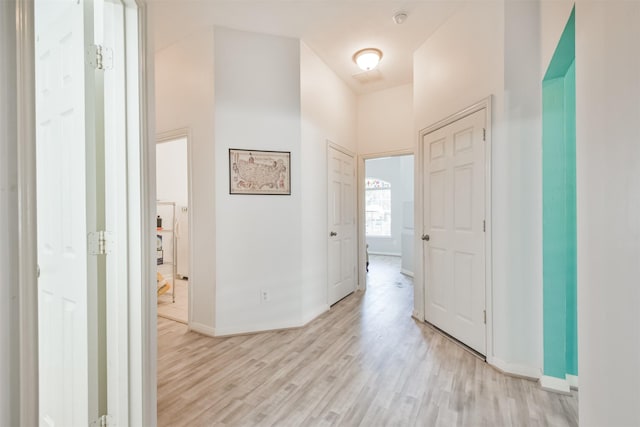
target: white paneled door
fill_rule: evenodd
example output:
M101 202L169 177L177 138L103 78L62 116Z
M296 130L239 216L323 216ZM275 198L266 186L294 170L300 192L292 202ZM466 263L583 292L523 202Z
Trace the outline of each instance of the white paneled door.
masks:
M485 135L486 110L481 110L423 136L424 206L424 229L423 240L425 294L425 319L480 353L486 355L485 268Z
M113 89L105 96L103 73L111 57L99 55L95 45L102 42L105 24L104 13L105 7L103 1L35 0L36 41L36 111L37 219L39 278L38 282L39 352L39 417L41 426L78 426L99 425L99 417L107 414L107 376L114 376L115 359L107 356L107 334L116 323L107 313L107 302L115 280L108 281L108 275L116 268L107 264L105 254L98 254L102 249L111 250L111 245L101 245L99 230L104 231L109 213L105 205L106 188L117 181L105 159L117 144L105 148L105 100L113 99ZM112 352L114 356L126 355L126 347ZM110 118L110 139L117 127Z
M332 305L356 290L356 238L355 205L356 196L355 181L355 162L353 156L330 146L328 150L328 284L328 304Z

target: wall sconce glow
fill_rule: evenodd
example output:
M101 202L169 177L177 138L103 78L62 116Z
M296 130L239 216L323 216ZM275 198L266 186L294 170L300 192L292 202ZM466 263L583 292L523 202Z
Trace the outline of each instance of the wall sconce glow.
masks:
M363 49L357 52L353 55L353 59L360 69L367 71L374 69L378 64L382 57L382 53L379 49L373 48L366 48L368 49Z

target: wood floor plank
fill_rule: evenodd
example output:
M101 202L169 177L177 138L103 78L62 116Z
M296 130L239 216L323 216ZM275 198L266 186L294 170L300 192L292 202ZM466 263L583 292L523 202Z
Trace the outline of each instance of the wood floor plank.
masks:
M162 318L158 318L158 422L160 426L508 426L578 426L577 393L562 395L542 391L537 383L504 375L425 324L411 318L413 303L413 286L410 278L399 273L398 261L391 257L371 257L367 292L357 292L338 303L329 311L304 328L224 338L212 338L188 332L185 325Z

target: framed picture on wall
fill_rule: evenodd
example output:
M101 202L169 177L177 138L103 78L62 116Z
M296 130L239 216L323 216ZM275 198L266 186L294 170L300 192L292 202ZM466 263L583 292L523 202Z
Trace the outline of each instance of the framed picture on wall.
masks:
M291 187L290 152L237 149L229 149L229 188L230 194L258 195L291 195Z

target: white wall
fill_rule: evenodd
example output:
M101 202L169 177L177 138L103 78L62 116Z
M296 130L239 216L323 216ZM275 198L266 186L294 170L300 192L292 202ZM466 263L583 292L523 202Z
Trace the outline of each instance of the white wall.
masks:
M300 323L301 314L301 165L300 48L298 39L257 34L221 28L215 28L215 158L216 240L209 243L217 248L217 275L216 334L228 334L296 326ZM291 151L291 196L229 195L229 148L286 151ZM261 290L269 292L269 302L260 301Z
M508 270L508 202L504 195L505 191L496 191L499 186L505 184L508 173L506 161L507 151L503 128L504 114L504 5L502 1L490 2L483 1L467 6L453 16L414 53L414 108L416 132L467 107L493 94L493 183L494 187L493 216L494 274L493 279L494 305L493 309L494 333L494 349L488 349L487 357L491 359L498 355L506 359L510 357L507 350L510 322L507 311L510 299L518 300L509 296ZM423 286L419 285L415 287L415 310L417 315L424 319ZM422 230L421 215L422 194L416 194L416 231ZM416 284L423 284L421 265L417 262L415 275ZM422 258L422 245L418 244L416 255L417 260ZM422 163L418 158L416 165ZM503 266L501 270L494 267Z
M214 136L213 132L214 126L214 74L213 59L214 51L213 28L199 32L155 54L156 109L157 132L161 133L186 128L190 129L192 157L192 198L189 203L192 210L193 244L193 271L190 271L190 288L193 304L191 312L193 328L206 332L213 333L214 323L216 261L215 252L215 203Z
M16 20L16 2L0 2L0 55L3 59L0 69L0 140L0 237L0 286L4 291L0 303L0 425L20 425L19 412L19 402L20 388L18 375L20 371L18 310L20 302L18 298L18 238L17 151L16 52L15 26Z
M542 182L541 130L542 92L540 69L540 33L539 2L529 1L505 1L504 20L504 88L503 121L500 127L504 138L493 145L493 180L494 292L494 330L495 334L494 349L496 358L507 363L502 367L535 376L541 372L542 364Z
M539 69L539 15L536 2L479 1L467 6L451 18L414 53L414 105L416 132L492 94L492 226L493 260L492 297L493 348L488 349L488 360L502 369L519 374L538 377L541 365L541 280L540 241L541 219L539 131L540 112ZM423 315L423 286L416 286L415 310L419 316ZM422 283L422 271L416 271L416 283ZM423 245L419 245L416 257L420 258ZM422 197L417 194L416 205ZM418 221L415 229L421 229Z
M575 3L573 0L539 0L540 26L540 63L541 67L539 72L542 80L551 61L553 55L572 10Z
M156 175L157 199L163 201L170 201L175 202L177 206L188 206L188 171L187 140L184 138L176 140L163 142L156 145Z
M551 57L570 11L564 2L542 5L536 1L517 2L479 2L457 14L416 52L414 75L416 117L418 129L462 109L487 95L493 94L492 165L493 312L493 349L489 349L489 360L507 371L535 377L539 376L542 362L541 163L541 82L543 73ZM421 295L416 297L416 308L420 309Z
M413 114L413 86L409 84L358 96L357 109L358 154L362 155L382 153L401 150L413 150L417 136L414 131Z
M158 133L188 127L191 133L193 187L191 204L194 232L194 271L189 275L194 296L193 326L200 331L222 334L242 331L294 326L307 322L327 308L326 185L326 148L328 140L356 152L357 98L342 80L303 43L292 39L221 29L215 29L224 39L217 41L216 60L221 76L214 75L214 31L208 29L156 53L156 99ZM292 151L292 196L229 196L228 191L228 147L244 147ZM241 62L248 57L236 53L244 50L260 55L276 55L281 61L276 61L270 56L260 73L252 72L251 65ZM270 290L271 302L260 304L258 296L261 289ZM256 268L246 268L246 257L256 261ZM217 259L215 247L223 252L222 259ZM214 93L214 82L223 94ZM220 325L213 321L215 312Z
M327 232L327 139L355 153L356 149L356 124L357 98L348 87L307 45L300 42L300 72L302 127L301 164L303 173L301 177L302 259L302 294L303 322L308 321L327 307Z
M366 241L369 245L369 254L402 255L402 244L401 237L403 228L404 210L404 202L413 202L414 196L414 156L410 155L365 160L365 177L372 177L384 180L391 184L391 237L366 236Z
M640 262L640 127L640 52L637 47L640 36L640 3L617 1L602 2L584 0L576 3L577 192L578 250L578 318L580 397L579 412L580 424L584 426L640 426L640 309Z

